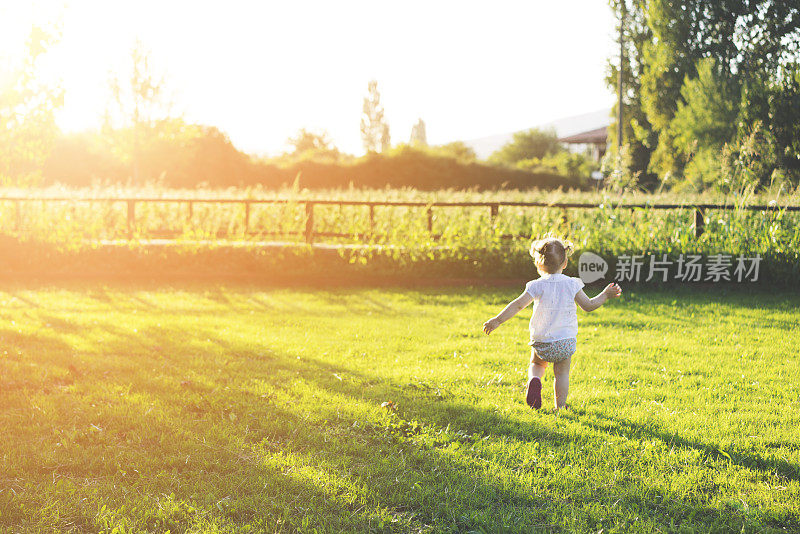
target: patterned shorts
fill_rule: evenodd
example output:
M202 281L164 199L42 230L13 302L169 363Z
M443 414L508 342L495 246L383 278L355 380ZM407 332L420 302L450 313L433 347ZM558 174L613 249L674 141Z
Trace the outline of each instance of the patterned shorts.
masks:
M531 359L533 362L533 351L541 359L548 362L557 363L565 360L575 353L577 341L575 337L551 342L531 342L532 350L532 355Z

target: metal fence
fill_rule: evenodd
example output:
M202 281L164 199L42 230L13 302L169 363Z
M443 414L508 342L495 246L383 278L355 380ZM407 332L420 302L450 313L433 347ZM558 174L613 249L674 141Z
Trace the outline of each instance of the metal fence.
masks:
M332 232L315 232L314 213L315 206L337 205L342 206L362 206L368 209L368 218L370 231L375 227L375 207L416 207L425 209L428 232L433 232L433 210L470 207L488 209L491 220L496 219L502 207L512 207L562 209L562 220L568 220L568 210L600 209L602 205L587 203L560 203L503 201L493 202L439 202L391 201L328 200L316 199L244 199L222 198L142 198L102 197L92 198L70 197L0 197L0 202L15 204L16 230L22 229L22 203L92 203L125 204L128 238L134 237L137 227L135 206L148 203L170 203L186 205L188 221L192 218L194 204L234 204L243 206L242 212L244 233L264 235L269 232L252 230L250 222L252 206L267 204L291 204L305 207L305 224L302 232L280 232L286 234L302 235L306 243L313 243L316 237L357 237L357 235ZM693 226L696 238L703 234L706 212L714 210L730 211L738 209L763 212L800 211L800 206L756 205L739 206L727 204L670 204L623 203L611 205L614 209L687 210L693 211L693 220L687 222ZM530 235L515 234L503 236L507 238L530 238Z

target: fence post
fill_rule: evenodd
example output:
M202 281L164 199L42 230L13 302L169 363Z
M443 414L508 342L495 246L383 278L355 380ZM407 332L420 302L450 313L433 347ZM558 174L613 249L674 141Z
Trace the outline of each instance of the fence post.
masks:
M314 202L307 202L305 205L306 218L305 235L305 241L310 244L313 243L314 209Z
M493 224L497 217L499 209L499 204L495 203L496 204L491 204L490 209L490 216L492 223L493 221Z
M193 215L193 203L192 201L188 201L188 210L187 221L189 221L192 219Z
M249 201L245 201L244 203L245 207L244 218L244 234L247 235L249 231L249 227L250 211L251 207Z
M694 219L695 237L698 238L703 234L705 221L704 220L704 214L702 208L695 208Z
M128 238L132 239L134 233L135 225L135 201L131 199L126 201L127 205L127 222Z
M369 233L370 235L374 234L374 205L370 203L369 208Z
M432 218L433 218L432 207L428 205L427 210L427 228L429 233L432 233L432 227L433 223Z

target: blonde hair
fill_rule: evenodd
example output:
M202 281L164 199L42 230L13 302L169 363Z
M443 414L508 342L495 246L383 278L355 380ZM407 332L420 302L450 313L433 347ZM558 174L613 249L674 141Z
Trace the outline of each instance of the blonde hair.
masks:
M533 258L538 270L548 273L553 273L559 269L573 252L573 243L552 237L535 240L531 245L530 254Z

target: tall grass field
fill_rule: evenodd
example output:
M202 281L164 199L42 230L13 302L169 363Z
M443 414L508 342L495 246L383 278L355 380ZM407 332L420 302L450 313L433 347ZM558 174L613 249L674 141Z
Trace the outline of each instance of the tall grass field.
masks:
M0 271L25 272L46 265L72 265L77 272L104 261L91 257L97 246L139 247L163 236L181 248L181 255L163 258L162 264L207 264L207 260L194 260L192 252L203 253L214 246L232 242L258 248L265 242L289 246L287 254L304 265L322 265L321 259L307 260L312 251L305 246L308 217L305 200L408 201L425 203L421 206L381 206L316 204L313 209L313 243L337 246L345 264L354 264L369 272L436 271L431 261L461 276L519 276L528 266L530 237L554 234L571 240L579 251L590 251L609 257L630 254L666 254L674 259L680 254L725 255L763 258L763 279L784 284L800 277L800 212L782 209L800 205L800 192L778 190L755 194L746 190L726 195L709 193L693 195L560 191L422 191L411 189L385 189L303 190L296 187L272 191L259 188L185 191L154 186L138 188L113 187L74 189L52 188L39 190L33 200L9 200L26 194L10 189L0 190L0 256ZM493 217L489 207L429 207L434 202L507 202L579 203L594 206L588 209L563 209L556 207L501 206ZM694 204L722 204L732 209L705 211L703 235L696 237ZM284 261L272 253L266 267L258 257L256 270L296 270L297 261ZM131 213L125 202L86 202L86 198L149 198L137 203ZM248 212L242 203L223 203L229 199L279 200L283 203L252 204ZM647 206L662 203L680 205L676 209L658 210ZM771 206L768 211L752 211L744 208L751 205ZM235 257L229 263L253 263L252 258ZM194 198L219 201L191 203ZM159 199L184 199L170 203ZM40 200L55 197L60 201Z
M728 289L631 291L592 314L580 314L579 348L573 359L569 408L556 415L552 410L552 374L546 375L543 410L528 409L523 396L528 357L526 310L487 338L480 326L523 288L379 289L269 289L232 285L131 286L6 284L0 294L0 532L438 532L800 532L800 422L797 347L800 343L800 298L796 294L732 291Z
M85 202L94 198L148 198L135 206L133 238L144 239L166 235L187 239L216 238L263 240L265 235L273 239L303 241L307 216L304 201L451 202L505 202L578 203L592 205L597 209L568 209L515 206L503 206L492 219L488 207L434 207L429 231L426 207L380 206L314 205L315 240L330 241L322 234L335 233L351 236L343 241L372 242L416 248L434 246L490 248L502 235L537 235L557 229L563 233L584 234L583 240L600 241L613 234L628 247L680 245L693 235L694 204L721 204L735 208L730 210L710 210L707 214L705 244L732 247L736 237L758 239L756 246L763 249L773 242L800 243L800 236L795 229L800 218L796 212L783 212L780 207L800 205L800 193L779 191L756 194L746 191L725 195L711 193L692 195L597 192L528 190L470 191L447 190L430 192L408 188L376 190L364 189L320 190L243 188L183 190L154 187L43 188L32 195L29 190L0 189L0 231L26 239L53 241L69 246L88 245L95 241L130 237L126 202ZM630 209L617 207L626 204L652 205L665 203L686 206L676 210ZM260 203L251 205L246 228L243 204L223 202L229 200L280 200L279 204ZM752 212L736 208L753 204L766 205L776 208L768 212ZM189 202L200 199L221 201L216 202ZM41 201L55 196L62 201ZM181 198L187 202L168 201ZM745 229L745 236L735 233Z

